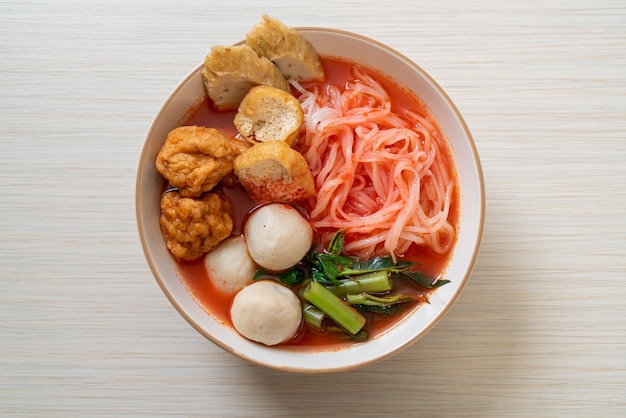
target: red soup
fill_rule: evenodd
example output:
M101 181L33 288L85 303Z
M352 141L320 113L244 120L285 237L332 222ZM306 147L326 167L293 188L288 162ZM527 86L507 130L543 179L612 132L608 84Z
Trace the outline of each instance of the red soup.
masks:
M294 85L292 91L299 99L305 113L305 121L296 147L306 158L316 181L317 198L302 208L306 212L322 247L337 230L345 231L345 249L348 254L364 259L378 255L393 255L394 259L416 262L415 270L434 280L441 278L455 243L459 211L458 187L450 150L437 123L417 96L378 73L339 59L322 57L327 79L323 82ZM181 279L198 304L217 320L232 327L229 312L233 297L212 286L201 258L195 263L179 263ZM392 292L415 295L415 302L401 304L394 315L366 312L365 332L370 340L396 323L422 303L426 303L430 292L435 292L405 277L394 281ZM292 340L278 346L284 350L333 349L362 342L337 331L319 331L304 325ZM215 112L205 98L183 124L215 127L227 135L235 136L237 132L233 124L234 112ZM254 205L242 187L219 186L231 200L234 210L234 235L241 234L244 219ZM405 229L398 230L396 223L401 219Z

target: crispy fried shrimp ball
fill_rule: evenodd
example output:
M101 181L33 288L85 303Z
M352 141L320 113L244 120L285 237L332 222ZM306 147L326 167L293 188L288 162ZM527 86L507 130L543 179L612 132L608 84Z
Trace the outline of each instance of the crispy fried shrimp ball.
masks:
M217 129L198 126L184 126L172 130L168 135L156 158L156 168L171 185L179 189L181 196L186 197L196 197L214 188L224 176L232 172L234 159L247 147L242 141L224 136Z
M168 249L177 259L191 261L196 259L215 248L222 241L229 237L233 228L233 223L231 215L231 203L225 195L215 192L209 192L198 198L192 198L182 197L178 191L170 191L163 194L161 204L160 226Z

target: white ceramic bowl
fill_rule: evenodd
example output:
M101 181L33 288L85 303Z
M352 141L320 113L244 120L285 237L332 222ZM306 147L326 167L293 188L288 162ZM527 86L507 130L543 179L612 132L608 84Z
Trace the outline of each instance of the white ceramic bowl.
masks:
M396 353L412 344L434 327L454 303L468 279L479 249L484 219L484 186L479 158L471 135L460 113L441 87L421 68L404 56L380 43L362 36L342 31L319 28L297 28L310 41L320 54L347 58L376 68L418 94L436 118L451 145L460 184L461 206L460 227L456 245L444 277L452 282L437 289L430 297L430 303L419 308L385 333L365 343L336 351L305 352L291 351L267 347L247 340L206 313L192 298L179 279L176 266L163 241L158 221L162 180L153 163L168 132L175 128L188 111L204 94L201 78L201 65L192 71L171 94L157 115L147 136L138 167L136 190L136 213L140 237L147 261L158 283L175 308L194 328L211 341L228 352L252 363L275 369L301 373L323 373L344 371L375 363Z

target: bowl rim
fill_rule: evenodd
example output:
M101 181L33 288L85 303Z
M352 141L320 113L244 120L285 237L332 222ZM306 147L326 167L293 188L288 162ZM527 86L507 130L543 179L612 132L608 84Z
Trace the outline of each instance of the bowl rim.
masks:
M154 277L162 291L177 311L193 328L210 341L227 352L256 365L278 370L304 374L334 373L348 371L378 363L398 353L411 345L428 333L449 311L468 282L477 259L484 229L486 197L483 171L475 142L466 122L457 107L445 91L429 74L410 58L381 42L360 34L340 29L310 26L293 27L299 32L320 32L352 38L373 45L398 58L422 76L442 97L459 123L465 135L472 154L471 159L476 168L477 184L479 193L478 204L477 230L472 251L463 276L459 278L460 284L444 305L425 327L400 344L386 351L381 355L349 364L325 367L308 367L308 365L283 367L265 362L261 359L244 356L228 345L207 332L184 309L167 287L164 279L160 275L147 243L145 227L142 222L140 193L143 182L142 167L145 163L147 151L147 140L152 136L158 121L162 118L166 108L174 101L175 93L197 76L205 64L201 63L194 68L171 90L154 117L143 143L137 168L135 191L135 213L139 235L145 259ZM232 45L242 45L246 40L242 40ZM373 65L365 64L375 69Z

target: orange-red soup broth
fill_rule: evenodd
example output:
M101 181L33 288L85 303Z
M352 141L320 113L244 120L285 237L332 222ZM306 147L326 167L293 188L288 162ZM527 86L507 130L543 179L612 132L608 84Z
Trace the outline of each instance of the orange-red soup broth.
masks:
M202 259L192 263L179 262L180 278L199 305L217 320L226 325L232 327L229 311L234 295L228 295L216 288L209 279ZM295 350L330 350L361 342L347 338L346 334L316 330L304 325L293 339L276 347ZM367 71L389 94L393 111L400 114L407 109L425 116L438 131L438 125L429 113L424 103L415 95L384 76L374 71ZM449 260L453 245L445 252L435 251L427 246L412 245L404 254L400 254L398 259L419 263L417 270L433 278L441 277ZM232 122L236 112L216 112L206 98L188 112L188 117L183 124L205 126L219 129L224 135L237 136L237 131ZM353 63L336 58L322 57L322 61L326 75L326 80L315 84L303 84L308 89L316 87L324 91L327 85L345 86L353 77ZM413 310L418 308L421 302L401 304L398 313L392 316L364 312L366 323L363 329L370 339L392 326ZM241 234L245 218L255 205L240 186L231 187L219 186L231 200L234 211L233 216L234 226L233 235ZM393 292L416 295L416 300L427 300L428 294L434 290L424 288L409 279L405 278L394 283ZM443 134L439 132L441 157L450 177L454 179L456 175L450 150L445 142ZM458 189L454 187L451 196L447 220L455 230L458 223L459 206ZM327 236L335 231L318 227L318 234ZM347 234L345 243L360 237ZM301 140L295 147L303 153ZM309 211L312 206L301 208ZM298 93L294 88L293 93L298 97Z

